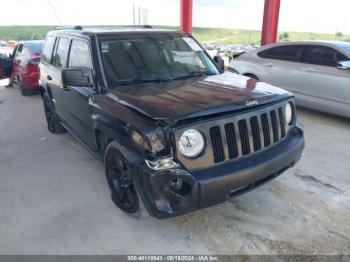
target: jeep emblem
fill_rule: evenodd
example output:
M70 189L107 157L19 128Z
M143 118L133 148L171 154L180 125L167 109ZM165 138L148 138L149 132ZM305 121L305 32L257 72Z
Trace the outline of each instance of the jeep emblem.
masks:
M256 100L252 100L250 101L246 101L246 105L249 106L251 106L258 105L258 101Z

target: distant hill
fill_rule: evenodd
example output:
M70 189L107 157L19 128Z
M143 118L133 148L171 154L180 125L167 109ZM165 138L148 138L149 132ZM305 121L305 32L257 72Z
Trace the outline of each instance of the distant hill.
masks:
M220 44L247 44L245 43L260 44L261 32L257 30L244 30L236 29L214 28L209 28L193 27L193 34L200 42L214 41ZM55 28L55 26L0 26L0 40L18 40L39 39L43 39L47 32ZM344 35L341 33L334 34L299 32L280 32L279 36L279 40L282 40L286 35L288 40L333 40L350 41L350 35ZM180 28L173 26L153 26L156 28L164 28L177 30Z

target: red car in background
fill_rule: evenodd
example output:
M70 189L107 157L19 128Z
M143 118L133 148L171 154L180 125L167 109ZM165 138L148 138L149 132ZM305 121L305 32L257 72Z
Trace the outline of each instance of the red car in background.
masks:
M0 59L0 79L8 78L12 76L21 88L22 95L26 95L30 93L39 91L39 68L38 66L41 58L43 42L38 40L32 41L22 41L18 43L10 57Z

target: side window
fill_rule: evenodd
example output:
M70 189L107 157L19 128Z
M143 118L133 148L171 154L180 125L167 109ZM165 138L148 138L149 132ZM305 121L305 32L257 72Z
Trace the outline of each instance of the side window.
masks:
M15 58L18 58L22 56L23 45L21 44L20 44L15 53Z
M258 56L262 58L270 58L270 55L271 49L267 49L267 50L262 51L258 53Z
M47 62L45 63L50 63L52 55L55 42L55 37L47 37L43 50L42 57L42 61Z
M92 69L92 65L91 63L89 47L88 43L83 41L77 40L73 40L71 46L69 58L68 67L71 68L77 68Z
M348 60L344 55L337 51L333 49L328 47L318 46L314 46L310 48L309 57L309 63L312 64L325 66L336 67L337 63L337 62L342 61Z
M270 51L266 57L265 58L275 59L280 60L296 62L299 62L303 51L303 46L299 45L292 45L288 46L282 46L273 48L268 51Z
M68 53L69 45L69 39L67 38L61 37L58 42L58 43L55 54L53 64L58 67L63 68L65 68L67 64Z
M22 55L20 55L24 58L29 58L30 56L30 52L27 47L23 47L22 51Z

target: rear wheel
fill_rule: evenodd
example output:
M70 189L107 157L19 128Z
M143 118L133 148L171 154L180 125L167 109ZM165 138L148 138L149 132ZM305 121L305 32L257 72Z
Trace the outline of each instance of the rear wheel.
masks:
M51 133L55 133L56 134L65 132L65 130L58 120L58 118L52 105L51 99L47 96L49 95L44 95L44 99L43 99L45 115L47 123L48 129Z
M20 77L17 76L17 82L19 87L21 91L22 96L28 96L29 94L28 89L27 91L23 83L23 82Z
M130 166L127 160L120 152L117 148L117 144L113 142L108 145L106 150L105 157L105 170L107 179L111 192L111 198L115 205L125 212L130 213L136 213L139 209L140 203L138 195L136 191L134 183L130 175Z

